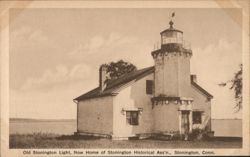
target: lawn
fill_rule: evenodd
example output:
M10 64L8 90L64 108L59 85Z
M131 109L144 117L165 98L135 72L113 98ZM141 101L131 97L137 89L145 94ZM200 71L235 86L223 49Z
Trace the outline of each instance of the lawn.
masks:
M10 148L23 148L21 149L28 148L165 148L169 149L174 148L242 148L242 139L232 139L218 138L214 138L208 141L187 141L175 140L167 141L151 139L137 140L113 141L115 140L101 138L81 136L81 137L77 136L73 136L65 135L64 136L52 134L37 133L33 134L27 134L23 135L19 134L14 134L10 135Z

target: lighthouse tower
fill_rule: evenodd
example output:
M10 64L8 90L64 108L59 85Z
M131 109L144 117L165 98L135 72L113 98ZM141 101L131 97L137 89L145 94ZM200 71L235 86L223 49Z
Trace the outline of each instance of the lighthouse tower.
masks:
M190 79L190 59L192 55L192 51L191 51L189 46L187 45L183 39L183 32L174 28L172 21L169 21L170 27L160 33L161 35L161 49L151 52L154 59L155 65L155 90L154 97L160 96L177 97L189 97Z
M155 63L155 71L154 78L155 82L154 89L154 96L152 99L152 103L154 110L155 130L164 132L169 131L178 131L182 133L192 131L191 127L192 109L192 103L193 99L190 94L191 83L190 82L190 59L192 55L192 51L189 46L183 39L183 32L179 30L174 28L174 24L172 20L169 23L169 28L165 30L160 33L161 37L161 45L160 49L156 50L151 53ZM179 122L179 127L171 126L173 123L175 120L177 125ZM168 117L174 113L179 110L179 115L175 115ZM188 123L183 123L183 121L188 121ZM186 125L188 126L181 126Z

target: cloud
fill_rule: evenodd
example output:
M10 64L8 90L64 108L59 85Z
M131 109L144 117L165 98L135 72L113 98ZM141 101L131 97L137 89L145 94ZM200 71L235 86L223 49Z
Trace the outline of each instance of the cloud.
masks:
M46 42L50 42L48 37L43 31L39 29L35 29L31 27L27 26L23 26L21 27L10 31L11 42L14 43L15 47L24 47L28 45L30 46L33 45L42 44Z
M97 53L101 51L105 51L116 48L124 46L124 45L134 43L134 44L138 41L135 37L129 36L122 36L116 33L112 33L107 37L105 39L105 37L98 35L91 38L88 42L83 44L83 43L80 44L76 47L70 52L67 54L74 57L79 57L79 55L93 54Z
M82 81L85 79L89 79L89 78L91 75L91 68L88 66L84 64L79 64L74 66L70 69L63 65L59 65L54 69L53 70L49 69L45 70L45 72L39 77L32 78L28 78L21 88L23 90L27 90L40 88L47 87L52 87L56 85L62 85L69 84L75 81Z
M90 39L88 43L84 44L80 44L76 47L70 52L68 53L69 57L70 57L78 62L84 62L93 67L96 67L104 63L107 63L112 61L116 61L122 59L126 61L130 62L134 64L139 68L143 68L145 67L152 66L153 64L153 60L151 56L152 46L152 44L148 41L144 39L140 39L133 36L119 35L121 34L115 33L111 33L110 35L106 37L96 36ZM140 58L144 58L143 60Z
M27 79L23 85L21 89L10 89L10 117L29 118L54 119L69 119L76 118L76 105L73 101L73 99L82 94L96 87L98 83L98 73L93 73L92 68L87 65L83 64L77 64L70 68L63 65L59 65L53 69L49 69L45 71L40 77L35 77Z
M217 44L211 44L207 46L204 48L194 48L193 51L193 55L191 65L193 73L194 72L198 73L206 80L210 80L214 82L214 83L224 81L231 78L236 70L239 68L239 64L242 63L242 55L241 46L239 43L235 42L230 42L224 39L220 39Z
M89 43L88 48L90 50L94 50L99 48L105 45L105 41L103 40L106 40L102 37L100 36L96 36L92 38Z
M26 118L49 119L69 119L76 118L76 105L73 101L73 99L83 93L82 92L82 91L75 87L79 86L79 83L75 84L74 84L72 88L70 88L66 86L59 88L49 90L45 92L36 90L34 91L30 91L10 90L10 117Z
M86 78L88 76L94 75L91 73L92 69L92 68L87 65L83 64L77 64L79 65L75 65L71 70L69 74L69 78L76 79L80 80Z
M48 41L48 37L44 35L42 31L40 30L36 30L32 32L28 37L28 41L43 42L44 42Z
M111 33L108 40L107 41L107 45L110 45L117 42L117 41L121 40L122 37L116 33ZM123 40L123 42L124 42L124 41Z

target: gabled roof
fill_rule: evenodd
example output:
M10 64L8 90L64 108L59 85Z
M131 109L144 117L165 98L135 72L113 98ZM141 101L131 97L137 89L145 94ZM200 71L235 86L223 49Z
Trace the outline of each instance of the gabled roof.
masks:
M100 87L98 87L74 99L75 100L77 101L84 100L96 97L100 97L110 95L116 95L115 90L121 86L131 81L136 79L138 80L146 75L154 72L154 66L150 67L134 71L124 75L119 78L110 80L107 82L107 86L104 91L101 91Z
M191 80L191 85L193 85L193 86L204 94L210 99L214 98L213 97L212 95L200 86L195 82Z
M116 95L115 91L120 87L133 80L138 80L149 74L154 72L154 66L152 66L150 67L134 71L124 75L119 78L110 80L107 83L107 85L104 91L101 91L100 87L95 88L92 90L74 99L74 101L79 101L97 97L101 97L111 95ZM191 84L197 89L207 96L210 99L214 97L195 82L191 80Z

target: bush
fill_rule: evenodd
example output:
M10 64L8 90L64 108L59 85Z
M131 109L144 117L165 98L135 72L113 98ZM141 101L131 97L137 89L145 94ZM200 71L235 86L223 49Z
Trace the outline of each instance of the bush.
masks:
M202 140L204 136L205 132L204 130L200 129L196 128L198 129L193 129L192 133L189 134L188 137L189 140Z
M171 140L183 140L185 138L183 134L178 133L174 134L171 138Z

